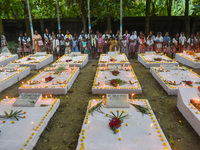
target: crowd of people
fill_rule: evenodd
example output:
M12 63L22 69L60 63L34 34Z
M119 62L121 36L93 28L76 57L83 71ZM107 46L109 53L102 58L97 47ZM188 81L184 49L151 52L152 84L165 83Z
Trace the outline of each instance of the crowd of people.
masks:
M138 36L136 30L129 34L127 29L122 35L118 29L117 34L113 34L112 30L106 31L102 34L97 30L95 34L91 29L88 34L82 30L79 36L75 32L73 35L67 30L65 36L60 29L56 35L55 32L49 33L49 29L45 29L45 32L43 37L39 34L37 30L35 30L35 33L32 39L34 46L35 52L40 52L43 44L47 53L53 53L57 57L61 56L67 53L74 52L80 52L86 54L91 54L92 58L98 58L101 53L105 53L109 51L117 51L121 53L125 53L129 58L133 58L136 53L144 53L145 51L149 51L162 52L168 55L171 53L174 58L174 54L178 52L183 52L183 50L192 50L195 52L200 52L200 34L198 31L195 36L195 34L191 34L190 38L186 39L184 32L178 33L171 39L168 32L166 32L163 37L161 32L158 32L156 37L151 30L149 34L146 38L143 32L140 32ZM25 32L24 35L21 32L18 39L19 45L19 49L22 56L28 55L32 52L31 45L31 38ZM2 34L1 39L1 47L7 45L6 38Z

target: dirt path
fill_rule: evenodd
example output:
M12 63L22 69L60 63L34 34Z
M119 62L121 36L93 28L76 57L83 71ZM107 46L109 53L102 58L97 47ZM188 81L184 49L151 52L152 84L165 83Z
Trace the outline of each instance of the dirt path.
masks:
M93 98L101 98L101 95L91 95L91 90L94 77L96 72L97 66L97 60L93 60L95 61L91 61L81 70L79 75L72 87L71 92L66 95L61 95L61 102L60 106L54 116L53 116L44 132L42 134L34 150L75 150L77 143L78 138L78 134L81 128L85 114L88 101ZM148 69L144 68L136 59L131 59L130 61L133 66L133 68L142 87L143 92L142 95L136 95L135 98L145 98L149 100L151 105L162 128L173 150L199 150L200 144L200 138L178 110L176 106L176 96L169 96L158 83L151 75ZM21 83L17 83L11 87L1 93L0 97L1 99L8 95L12 97L18 96L18 92L17 90ZM22 81L26 81L38 72L33 70L30 75ZM200 70L194 70L199 74L200 74Z

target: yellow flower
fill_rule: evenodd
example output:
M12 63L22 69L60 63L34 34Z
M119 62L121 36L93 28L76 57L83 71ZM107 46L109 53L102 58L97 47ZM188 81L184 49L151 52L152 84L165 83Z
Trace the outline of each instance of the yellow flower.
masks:
M116 111L119 112L119 110Z
M124 109L123 111L122 109L122 113L125 113Z
M113 111L110 111L110 113L113 113Z
M12 124L16 123L14 122L16 121L12 121Z
M181 119L180 121L179 119L179 123L182 123Z
M107 116L108 116L108 114L104 114Z
M118 140L121 140L123 138L119 137Z
M117 132L120 132L119 128L118 130L117 128Z
M128 126L128 123L126 123L126 126Z

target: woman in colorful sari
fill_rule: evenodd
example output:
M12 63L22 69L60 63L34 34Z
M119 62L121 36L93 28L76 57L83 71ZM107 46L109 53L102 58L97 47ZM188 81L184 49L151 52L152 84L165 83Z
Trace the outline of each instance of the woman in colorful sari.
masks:
M34 34L32 39L34 43L34 47L35 53L37 52L41 52L41 48L42 44L39 44L38 41L42 42L39 40L42 40L42 38L40 34L39 35L37 30L35 30L35 34Z
M146 40L144 34L142 34L138 42L139 44L138 53L145 53L145 48Z

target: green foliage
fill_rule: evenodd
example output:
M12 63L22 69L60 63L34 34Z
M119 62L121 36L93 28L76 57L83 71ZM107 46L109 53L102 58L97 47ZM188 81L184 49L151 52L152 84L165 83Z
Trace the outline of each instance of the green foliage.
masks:
M17 53L17 49L19 46L19 44L13 41L9 42L7 42L7 46L10 52L13 54Z

